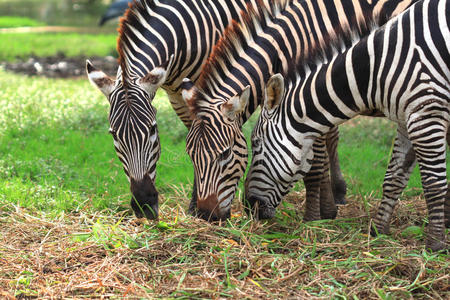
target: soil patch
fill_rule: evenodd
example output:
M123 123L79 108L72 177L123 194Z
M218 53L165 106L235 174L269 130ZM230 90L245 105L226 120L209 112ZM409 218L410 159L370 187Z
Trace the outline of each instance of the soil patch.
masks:
M84 76L85 74L86 57L65 57L63 54L50 57L30 57L27 61L5 62L1 62L0 67L2 67L6 70L22 74L43 76L53 78L66 78ZM100 69L110 76L116 74L118 66L117 59L111 56L105 57L95 57L89 58L96 68Z

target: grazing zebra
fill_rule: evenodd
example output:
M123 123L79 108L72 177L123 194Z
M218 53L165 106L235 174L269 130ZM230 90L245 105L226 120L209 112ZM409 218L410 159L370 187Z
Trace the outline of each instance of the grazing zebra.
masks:
M186 147L194 165L195 181L193 200L197 202L197 208L199 215L207 219L223 219L228 217L232 200L239 180L243 176L246 165L247 147L241 126L262 102L263 88L270 75L288 69L290 65L312 48L325 46L331 38L348 27L359 26L361 33L367 32L363 21L383 24L391 17L405 10L413 1L374 1L340 0L335 1L319 0L292 0L285 3L274 2L269 7L259 1L257 7L249 5L241 23L233 23L219 41L204 67L195 86L189 79L185 80L182 93L192 113L193 122L188 133ZM259 218L273 217L274 208L259 206ZM318 215L315 211L312 216Z
M151 102L157 89L161 87L167 92L170 101L177 114L188 128L192 123L185 103L182 99L179 87L184 77L189 76L195 80L199 76L200 67L209 54L215 42L221 36L231 19L240 19L240 12L250 0L222 0L216 1L194 0L142 0L133 2L121 21L118 40L119 68L115 80L96 68L88 61L86 66L89 80L102 91L110 102L109 122L116 152L123 165L124 170L130 182L130 188L133 195L131 205L137 217L157 218L158 212L158 194L154 184L156 173L156 164L160 154L160 146L155 116L156 111Z
M446 169L446 140L450 119L450 5L450 0L426 0L417 3L405 12L348 49L336 52L331 59L322 59L323 55L320 50L304 56L296 70L283 76L278 74L272 76L266 84L266 98L260 117L252 135L253 158L246 182L246 197L276 206L294 183L308 172L313 154L311 148L315 140L332 128L359 114L376 109L398 124L398 134L394 153L388 169L390 176L402 175L406 168L409 177L411 163L415 156L418 160L429 217L427 246L433 250L445 249L444 203L447 190ZM386 232L393 208L406 182L398 181L387 192L397 195L397 199L384 197L374 221L377 232ZM352 39L353 32L349 30L334 42L338 50L344 39Z
M188 108L181 96L180 84L186 75L195 81L199 75L201 66L209 54L215 42L223 33L230 20L241 18L240 11L245 8L246 3L256 4L255 0L222 0L218 1L194 0L163 1L143 0L133 4L121 21L118 49L120 66L115 81L87 61L87 71L89 78L106 96L111 104L109 117L115 148L129 181L133 197L130 204L138 217L155 218L158 213L158 194L154 185L156 166L160 153L160 146L155 116L156 112L151 103L157 88L161 87L167 92L170 101L177 114L187 127L191 126L191 120ZM333 160L332 173L335 178L342 178L338 165ZM310 180L307 190L316 188L317 182ZM191 202L191 209L196 203ZM285 0L276 0L281 3ZM332 157L337 158L335 153Z

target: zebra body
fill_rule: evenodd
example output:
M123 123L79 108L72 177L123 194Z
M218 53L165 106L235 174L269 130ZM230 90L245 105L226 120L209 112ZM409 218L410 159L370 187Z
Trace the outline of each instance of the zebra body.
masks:
M194 165L195 177L195 190L193 197L201 214L209 218L227 218L236 187L246 168L247 149L241 126L262 102L265 83L270 75L288 69L291 64L296 61L311 49L325 47L331 38L348 27L357 26L362 34L366 29L365 24L373 22L379 24L402 11L415 1L365 1L349 0L329 1L323 0L311 1L292 0L276 2L269 6L259 2L257 7L249 6L243 22L233 24L219 41L204 67L196 84L186 80L184 85L183 96L192 112L193 123L189 130L186 147ZM262 214L270 217L274 212L274 207L265 207L267 211Z
M267 83L265 104L252 136L253 158L246 184L246 196L276 206L294 183L308 172L312 155L311 149L315 139L319 138L332 128L359 114L375 110L381 111L384 115L398 124L398 135L394 152L386 177L391 177L390 190L384 190L384 197L374 221L378 232L386 232L393 208L406 182L401 180L395 181L396 174L403 178L410 173L416 157L418 161L429 214L427 245L434 250L445 248L444 204L447 188L445 155L447 143L446 138L450 120L450 41L449 18L450 0L425 0L416 4L399 16L343 52L335 54L331 60L316 59L316 65L304 64L291 74L286 75L286 82L280 74L274 75ZM314 56L304 61L311 62Z
M90 81L103 92L110 102L109 122L116 152L123 165L124 170L130 182L130 188L133 195L131 202L135 214L139 217L155 218L158 214L158 194L154 184L156 173L156 164L160 155L160 146L156 121L156 110L151 104L157 89L161 87L167 92L170 101L177 114L188 128L191 123L189 111L181 96L180 85L184 77L189 76L195 80L198 76L203 63L231 20L240 18L240 12L250 0L220 0L216 1L198 0L143 0L134 2L121 21L118 40L119 66L116 78L111 78L87 61L87 71Z

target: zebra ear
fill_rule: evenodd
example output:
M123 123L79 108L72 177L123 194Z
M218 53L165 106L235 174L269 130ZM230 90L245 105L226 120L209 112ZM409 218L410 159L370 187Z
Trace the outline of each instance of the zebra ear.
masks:
M147 75L142 78L138 80L138 84L147 92L151 94L155 92L166 80L168 72L173 63L174 55L172 54L168 61L150 71Z
M96 69L88 59L86 62L86 71L89 79L91 83L97 87L106 97L109 97L114 87L115 83L113 79L100 70Z
M181 94L184 101L189 109L191 113L191 118L193 118L194 112L195 112L197 108L197 104L195 100L195 96L198 92L198 90L194 83L189 79L188 78L184 78L182 83L180 87L181 89Z
M278 106L283 98L284 94L285 87L284 86L284 79L282 75L278 73L278 74L273 75L268 81L266 85L265 94L265 100L264 104L265 106L268 110L272 110Z
M242 95L235 95L224 104L224 112L229 118L234 120L237 116L243 112L248 103L250 95L250 85L247 85L243 90L241 94Z

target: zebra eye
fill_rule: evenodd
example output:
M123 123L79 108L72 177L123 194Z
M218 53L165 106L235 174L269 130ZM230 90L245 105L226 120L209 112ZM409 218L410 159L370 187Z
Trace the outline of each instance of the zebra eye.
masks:
M224 160L228 158L231 154L231 148L229 148L227 149L219 155L219 158L220 160Z

